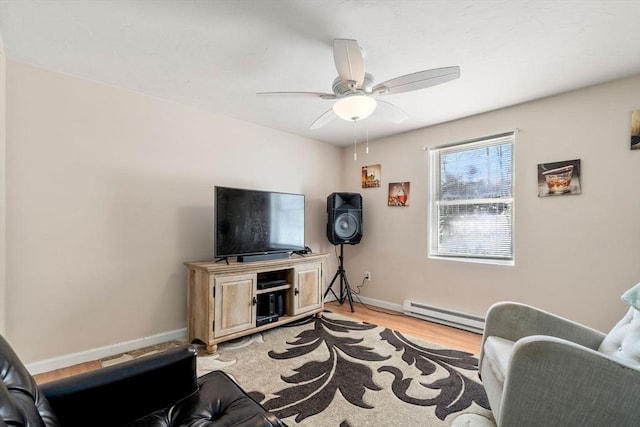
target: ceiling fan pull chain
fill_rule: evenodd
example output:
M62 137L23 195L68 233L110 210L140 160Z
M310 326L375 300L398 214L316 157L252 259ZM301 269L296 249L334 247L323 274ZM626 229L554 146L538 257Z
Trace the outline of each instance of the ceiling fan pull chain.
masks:
M366 123L366 144L365 153L368 154L369 154L369 130L368 123Z
M358 160L357 159L357 121L355 120L353 121L354 125L354 161Z

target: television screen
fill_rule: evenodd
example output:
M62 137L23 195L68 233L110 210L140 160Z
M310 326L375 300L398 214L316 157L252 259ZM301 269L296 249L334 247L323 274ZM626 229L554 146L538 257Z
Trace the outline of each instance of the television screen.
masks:
M218 258L226 257L298 251L305 250L304 234L305 198L303 194L296 194L232 188L216 186L214 190L214 256Z

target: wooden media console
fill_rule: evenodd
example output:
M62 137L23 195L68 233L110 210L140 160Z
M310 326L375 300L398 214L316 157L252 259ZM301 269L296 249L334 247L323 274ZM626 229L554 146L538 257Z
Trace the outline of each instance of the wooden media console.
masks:
M311 315L320 315L323 310L323 291L325 283L327 254L307 254L302 256L294 255L284 259L250 262L190 262L184 263L188 270L187 279L188 341L192 342L197 340L205 344L208 352L214 353L219 343L272 328ZM272 304L275 297L278 302L275 317L272 313L275 306L267 307L268 315L264 314L264 305ZM260 314L258 304L273 295L263 306Z

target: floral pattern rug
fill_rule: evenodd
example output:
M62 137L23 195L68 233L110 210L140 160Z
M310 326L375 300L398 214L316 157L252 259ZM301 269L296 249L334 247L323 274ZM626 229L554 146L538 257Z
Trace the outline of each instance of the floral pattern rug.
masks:
M199 376L215 368L227 372L256 400L291 426L333 426L348 427L376 425L430 426L495 426L485 392L477 374L478 359L466 352L448 349L378 326L353 320L336 314L325 312L321 318L312 317L220 345L215 355L201 354L198 359Z

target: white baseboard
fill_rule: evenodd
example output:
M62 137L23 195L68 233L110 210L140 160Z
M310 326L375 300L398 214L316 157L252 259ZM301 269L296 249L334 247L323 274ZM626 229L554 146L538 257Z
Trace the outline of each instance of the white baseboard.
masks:
M31 374L34 375L78 364L97 360L145 347L154 345L174 340L186 339L188 331L184 328L151 336L84 351L61 356L32 363L27 364L26 367ZM402 305L360 296L354 296L354 302L361 300L364 304L399 312L403 311ZM330 294L325 300L326 303L336 299ZM345 300L344 304L349 304L348 300Z
M25 366L31 374L34 375L82 363L93 361L123 353L137 349L170 341L186 339L187 335L186 327L178 330L171 331L120 343L57 357L28 364Z
M354 294L353 299L355 303L360 301L364 304L379 308L382 308L402 313L403 311L403 304L395 304L384 301L361 296L355 296ZM331 295L323 301L328 302L336 301L336 299ZM343 304L349 304L349 302L346 298Z

